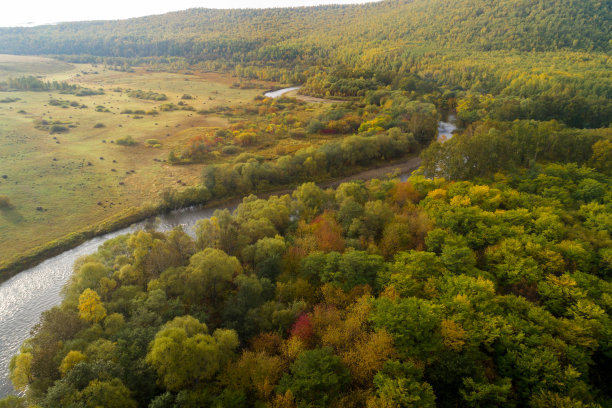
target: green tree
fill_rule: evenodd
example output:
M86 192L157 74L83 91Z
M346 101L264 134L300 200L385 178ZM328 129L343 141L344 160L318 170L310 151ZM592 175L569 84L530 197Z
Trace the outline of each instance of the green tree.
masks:
M327 407L344 389L348 385L350 378L348 371L342 364L339 356L334 356L329 348L306 350L299 355L295 362L290 367L290 374L285 374L281 379L277 388L277 392L283 394L290 390L300 407Z
M219 329L209 336L207 326L189 315L176 318L162 327L151 344L146 360L157 371L159 383L170 391L179 391L193 386L204 381L212 379L230 357L233 351L238 345L238 337L234 331Z
M79 402L86 408L96 408L100 407L111 408L135 408L139 405L130 396L130 392L119 379L115 378L110 381L104 381L94 380L82 391L78 395Z
M220 304L233 286L232 281L241 273L242 268L237 258L229 256L224 252L220 250L211 248L206 248L205 250L197 253L192 256L184 274L184 278L186 283L185 290L185 299L194 304L198 304L203 302L210 305Z

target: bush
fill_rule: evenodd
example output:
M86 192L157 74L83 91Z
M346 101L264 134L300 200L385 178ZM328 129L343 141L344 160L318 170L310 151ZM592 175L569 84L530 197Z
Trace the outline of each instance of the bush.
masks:
M186 100L190 100L194 98L192 96L188 94L183 94L185 95L182 95L181 99Z
M102 123L97 123L92 127L97 128L103 128L106 126Z
M137 142L130 136L126 136L126 137L118 139L115 142L120 145L125 146L133 146L137 144Z
M294 129L289 132L289 136L292 138L298 139L302 139L306 137L307 135L306 131L302 128L297 128L299 129Z
M86 96L99 95L103 95L104 93L103 89L94 90L85 88L83 88L81 89L75 93L75 96Z
M153 146L157 145L161 145L161 142L159 140L155 139L147 139L146 142L146 144Z
M68 127L61 125L55 124L50 127L50 133L52 134L59 133L63 133L68 131Z
M164 94L162 94L150 91L135 90L128 92L128 96L131 97L141 99L159 101L163 101L167 100L167 96Z
M230 145L231 146L226 146L222 148L222 153L226 155L233 155L238 153L239 151L240 153L240 148L236 146Z
M11 204L10 198L6 195L0 195L0 209L9 209L13 207L12 202Z
M312 119L309 124L307 128L308 133L312 134L317 133L322 130L325 126L322 122L316 119Z

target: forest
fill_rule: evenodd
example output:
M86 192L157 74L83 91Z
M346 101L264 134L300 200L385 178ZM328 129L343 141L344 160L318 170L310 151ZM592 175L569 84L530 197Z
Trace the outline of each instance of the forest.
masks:
M610 277L612 267L609 175L572 164L547 164L516 172L499 173L483 182L432 180L416 174L404 183L396 179L346 183L324 191L312 183L303 184L291 194L263 199L247 196L232 214L225 209L198 223L195 240L179 228L167 234L146 230L107 241L96 253L78 260L62 304L44 313L40 323L11 364L13 384L27 390L28 400L46 407L205 407L457 407L509 406L526 407L596 407L610 404L611 321Z
M30 28L0 28L0 53L49 55L64 61L88 65L136 83L143 76L168 75L174 87L90 87L28 76L0 81L0 92L27 91L127 99L97 106L95 111L123 124L174 119L153 135L144 132L113 139L107 143L168 172L196 175L188 185L185 176L151 197L158 212L243 198L235 210L218 210L190 231L179 228L164 233L150 227L106 241L96 252L78 259L60 305L46 311L10 363L10 380L21 394L0 400L0 408L44 407L385 408L432 407L601 408L612 406L612 74L610 67L612 4L606 1L520 0L388 0L364 5L252 10L191 10L129 20L70 23ZM320 183L419 155L422 166L409 177L386 176L324 188ZM196 76L211 71L233 76L234 83L220 91L215 83L198 84ZM300 85L299 95L268 98L258 91L272 82L277 86ZM438 139L438 122L453 114L458 129L448 140ZM47 103L60 109L80 109L79 102L53 98ZM248 88L254 97L219 98ZM162 173L147 166L143 172L155 179ZM12 206L9 196L0 196L0 207Z
M221 10L197 9L121 21L69 23L31 28L0 28L0 52L14 54L53 54L68 61L104 63L126 71L130 66L147 64L153 69L189 69L195 67L208 70L227 71L244 78L255 78L304 85L302 92L317 96L362 96L366 91L383 87L411 91L443 87L446 99L465 99L466 108L461 120L473 121L479 118L478 111L483 103L496 106L491 115L504 120L525 119L562 121L573 127L607 127L612 116L612 87L609 66L612 8L609 2L597 1L530 0L489 2L482 0L464 0L451 3L441 0L389 0L370 4L302 8L251 10Z

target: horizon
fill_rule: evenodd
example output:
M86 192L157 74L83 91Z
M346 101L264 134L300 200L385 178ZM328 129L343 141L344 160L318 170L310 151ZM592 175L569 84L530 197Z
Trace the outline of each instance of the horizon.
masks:
M170 4L161 1L145 2L126 2L118 0L109 0L103 3L97 3L93 4L75 0L57 0L52 3L44 0L26 0L15 4L7 5L0 16L0 27L31 27L43 25L50 25L71 22L77 22L111 20L120 20L162 14L196 8L223 9L255 9L304 7L326 5L362 4L374 2L381 0L215 0L177 0Z

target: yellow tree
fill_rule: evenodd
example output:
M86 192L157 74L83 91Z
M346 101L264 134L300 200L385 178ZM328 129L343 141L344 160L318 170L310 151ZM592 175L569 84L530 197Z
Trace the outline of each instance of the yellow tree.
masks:
M32 381L32 376L31 369L33 357L30 352L23 352L13 357L10 363L10 378L16 390L24 390Z
M71 350L64 358L60 364L59 369L62 375L64 375L77 364L82 361L83 361L87 358L84 354L79 351Z
M79 317L84 320L90 322L97 323L106 317L107 312L97 292L88 288L83 291L79 298Z

